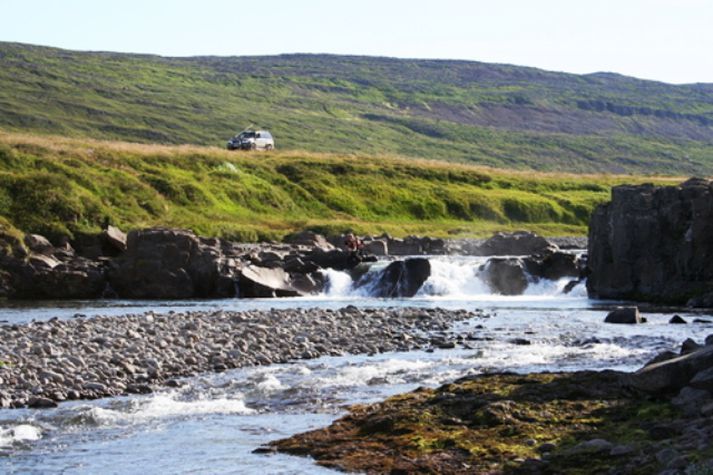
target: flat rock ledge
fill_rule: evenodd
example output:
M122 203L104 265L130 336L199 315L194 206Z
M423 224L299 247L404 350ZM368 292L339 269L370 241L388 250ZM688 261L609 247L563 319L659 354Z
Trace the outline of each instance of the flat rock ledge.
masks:
M364 309L349 306L338 310L324 309L302 309L232 312L223 311L107 316L0 326L0 407L51 407L64 400L90 399L136 393L148 393L159 387L180 385L176 378L254 365L264 365L331 355L390 352L439 347L454 347L459 341L449 330L454 322L487 316L477 311L408 308Z

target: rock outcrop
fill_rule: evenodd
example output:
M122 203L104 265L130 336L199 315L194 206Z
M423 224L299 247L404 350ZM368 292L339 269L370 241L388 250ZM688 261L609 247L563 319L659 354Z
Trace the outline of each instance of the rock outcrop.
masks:
M0 238L0 263L0 295L16 299L87 299L100 297L106 289L106 281L103 263L87 259L77 256L69 245L54 247L51 242L41 235L31 234L25 235L21 241L17 236L3 234Z
M693 178L677 186L656 186L649 184L634 186L625 185L613 188L611 202L597 207L590 221L588 257L590 274L587 281L588 291L591 297L648 301L671 304L696 303L703 306L713 301L705 296L713 292L713 192L713 181Z
M113 261L108 274L109 282L116 293L123 298L173 299L234 297L236 293L235 284L238 262L223 255L220 240L200 238L190 231L182 230L157 228L130 232L127 241L127 251Z

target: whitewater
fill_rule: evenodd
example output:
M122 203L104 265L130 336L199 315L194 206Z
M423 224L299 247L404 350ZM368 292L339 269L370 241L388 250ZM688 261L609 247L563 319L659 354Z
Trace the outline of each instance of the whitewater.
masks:
M414 298L380 299L370 297L368 287L356 287L348 273L327 270L328 286L322 295L298 298L252 300L47 302L40 304L10 304L0 309L1 324L18 324L57 318L87 318L151 311L158 313L194 310L237 310L283 308L397 307L402 306L485 310L491 318L456 323L451 331L464 336L464 345L451 349L327 357L284 364L245 368L187 378L180 388L167 388L151 394L62 403L57 408L41 410L26 409L0 410L0 473L207 473L331 473L306 459L280 454L255 454L254 450L267 442L326 425L344 413L346 405L372 402L422 386L436 386L465 375L499 371L521 372L590 369L635 370L660 351L677 349L686 337L700 341L713 330L713 324L669 325L670 309L645 311L646 325L607 325L602 322L608 310L619 303L588 300L583 282L566 294L562 292L570 279L552 281L531 279L523 296L493 295L479 275L486 258L431 256L431 276ZM679 311L686 320L711 318ZM379 272L386 262L375 265L369 272Z

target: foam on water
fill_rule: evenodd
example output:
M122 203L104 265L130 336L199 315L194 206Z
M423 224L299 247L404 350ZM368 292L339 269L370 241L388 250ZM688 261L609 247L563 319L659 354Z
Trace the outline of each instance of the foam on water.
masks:
M431 274L419 292L418 296L445 296L453 298L487 295L491 293L488 287L478 276L480 266L485 262L483 258L467 259L450 257L430 258Z
M372 363L348 365L340 368L335 375L331 375L328 377L318 378L316 383L323 388L330 387L347 387L360 386L372 384L377 381L382 382L401 383L405 380L399 375L422 372L433 366L433 362L420 360L392 359L381 361L377 361Z
M0 447L8 447L19 442L28 442L40 440L42 436L42 430L38 427L28 424L20 424L13 427L4 428L0 426Z
M256 386L258 390L266 393L280 390L285 389L285 385L283 385L279 379L273 374L263 374Z
M353 283L351 277L348 273L331 269L327 269L322 271L327 280L327 285L324 294L327 297L338 297L350 295L351 288Z
M100 407L79 408L80 413L86 411L85 415L97 425L114 425L139 423L157 419L181 416L189 416L219 414L245 415L255 413L253 409L247 407L243 399L238 395L230 398L224 397L214 399L178 400L177 393L158 393L143 400L135 399L131 401L131 406L127 409L116 409Z

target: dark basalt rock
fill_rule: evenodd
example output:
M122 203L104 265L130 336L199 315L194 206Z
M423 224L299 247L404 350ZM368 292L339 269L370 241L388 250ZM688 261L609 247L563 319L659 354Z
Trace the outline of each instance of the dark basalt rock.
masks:
M641 316L637 307L625 307L616 309L610 312L605 319L605 323L620 324L633 324L644 323L646 320Z
M656 186L649 184L634 186L626 185L613 188L611 202L597 207L590 220L588 257L590 274L586 283L590 297L647 301L672 304L712 305L713 299L704 297L713 291L713 181L693 178L678 186Z
M300 296L304 294L293 286L289 275L283 269L277 268L270 268L254 266L249 266L241 270L239 278L239 296L242 298L256 298L289 297Z
M357 284L358 287L369 286L371 296L382 298L412 297L416 294L423 284L430 276L431 270L430 263L427 259L421 258L413 258L402 261L396 261L391 263L382 271L376 275L366 274Z
M23 236L24 247L17 241L10 251L0 251L0 293L10 298L21 299L82 299L99 298L106 287L105 271L103 262L92 261L75 255L70 246L54 247L44 236L30 234ZM0 242L9 242L10 237L4 235L0 237Z
M234 282L237 271L236 263L222 254L219 240L199 238L190 231L184 230L156 228L130 232L127 239L127 250L121 256L114 260L108 274L110 284L120 297L129 298L170 299L235 297L235 289Z
M557 280L564 277L581 277L583 270L580 265L580 258L575 254L558 251L553 252L540 255L529 256L523 259L527 272L531 275L539 278L543 278L551 280Z
M709 345L675 358L670 359L657 363L648 365L636 372L626 377L627 384L646 392L654 394L678 392L688 384L698 373L713 368L713 345ZM699 379L703 379L706 375L702 375Z
M519 295L523 293L528 285L527 273L522 259L518 258L491 258L481 269L481 276L486 283L490 288L492 292L505 295Z
M534 233L523 231L518 231L513 233L497 233L480 245L475 255L487 256L491 255L496 256L515 256L543 254L549 254L559 249L544 238Z
M284 242L292 244L314 247L317 247L326 251L334 249L334 247L324 236L311 231L304 231L295 233L285 237Z

